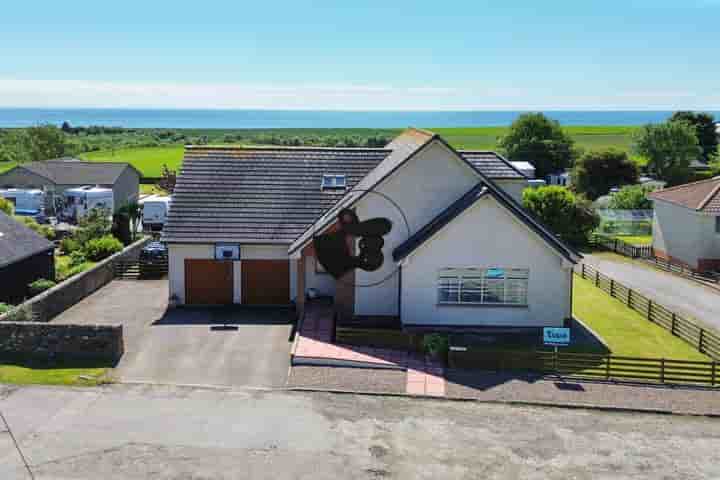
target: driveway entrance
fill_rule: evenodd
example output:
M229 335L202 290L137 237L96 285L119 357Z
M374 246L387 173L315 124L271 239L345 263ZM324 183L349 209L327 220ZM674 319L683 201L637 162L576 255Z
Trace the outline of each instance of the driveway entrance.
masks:
M123 382L137 381L159 383L272 387L285 385L289 363L291 324L294 314L292 310L280 308L254 308L212 307L182 308L167 310L168 286L167 280L145 280L133 281L115 280L58 316L52 322L59 323L110 324L122 323L124 327L125 353L114 373ZM225 324L233 328L221 328Z

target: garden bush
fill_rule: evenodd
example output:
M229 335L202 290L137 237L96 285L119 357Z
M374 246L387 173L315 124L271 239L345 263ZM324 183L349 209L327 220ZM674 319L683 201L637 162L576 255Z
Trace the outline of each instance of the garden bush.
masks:
M60 242L60 249L65 255L69 255L79 250L81 247L80 243L72 237L64 237Z
M33 321L33 317L31 308L26 305L20 305L22 306L15 307L10 310L7 315L7 321L12 322L29 322Z
M55 286L57 282L47 279L39 279L29 284L30 295L33 296L38 295L38 294Z
M85 253L88 259L94 261L99 261L123 250L123 243L111 235L106 235L106 236L88 241L84 248Z
M447 336L440 334L434 333L423 336L423 349L431 356L437 358L445 358L449 349L449 341Z
M0 315L1 315L8 312L9 311L13 308L13 306L9 304L0 302Z
M74 267L87 262L87 258L83 250L76 250L69 255L70 259L69 266Z

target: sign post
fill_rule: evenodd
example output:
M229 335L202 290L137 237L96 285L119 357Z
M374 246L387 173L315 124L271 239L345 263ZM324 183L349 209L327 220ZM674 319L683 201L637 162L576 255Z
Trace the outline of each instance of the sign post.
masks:
M570 328L547 327L543 327L543 342L545 346L554 346L553 369L557 374L557 362L558 346L568 346L570 342Z

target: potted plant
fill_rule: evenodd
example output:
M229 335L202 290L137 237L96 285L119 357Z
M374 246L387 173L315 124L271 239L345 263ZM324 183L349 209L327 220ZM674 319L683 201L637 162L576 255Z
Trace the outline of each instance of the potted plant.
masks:
M436 361L441 361L445 362L449 348L449 341L447 335L436 333L423 336L423 347L429 359Z

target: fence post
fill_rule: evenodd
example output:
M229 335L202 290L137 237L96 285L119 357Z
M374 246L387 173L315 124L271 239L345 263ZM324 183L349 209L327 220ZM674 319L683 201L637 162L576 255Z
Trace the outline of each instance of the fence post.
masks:
M585 271L585 264L583 263L581 263L581 278L585 279L586 278Z
M699 353L704 353L703 345L704 341L704 329L701 328L700 330L698 344L698 350L701 352Z
M613 279L611 279L610 282L610 293L611 297L615 298L615 291L614 293L615 288L614 287L615 283Z
M606 361L606 381L609 381L610 379L610 372L611 368L610 367L611 359L610 355L605 357Z
M661 358L660 363L661 368L660 369L660 383L666 383L664 382L665 372L664 373L665 366L665 359L663 358Z
M673 311L672 315L671 324L671 334L674 335L675 335L676 325L676 315Z
M713 360L712 365L711 385L712 386L714 386L716 382L716 370L717 362Z
M628 289L628 307L632 308L632 295L633 291L632 289Z
M652 309L653 303L651 299L648 299L648 305L647 318L649 321L653 321L652 318Z
M599 270L596 270L595 279L595 286L598 287L599 287L599 274L600 276Z

